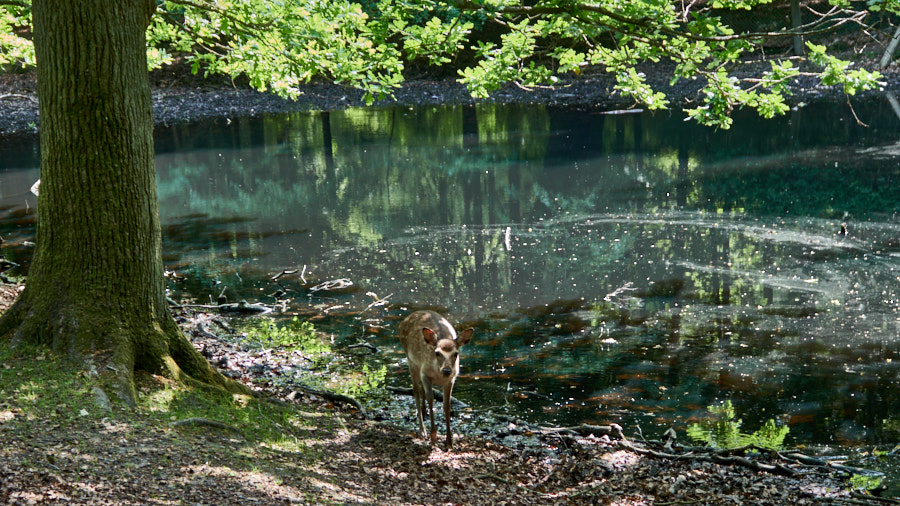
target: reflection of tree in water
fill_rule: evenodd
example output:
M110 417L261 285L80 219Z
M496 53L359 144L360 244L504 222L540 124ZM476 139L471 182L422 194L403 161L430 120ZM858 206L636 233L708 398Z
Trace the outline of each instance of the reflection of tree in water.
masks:
M674 118L576 113L536 108L485 106L399 110L358 110L251 120L215 145L159 162L164 218L206 213L213 231L184 229L175 241L186 251L203 241L211 252L225 249L242 268L273 272L306 264L317 280L350 276L362 292L393 293L392 303L447 308L458 318L478 321L484 337L467 367L492 382L486 397L509 385L523 397L515 401L540 413L548 398L523 393L536 390L559 404L551 416L583 419L640 416L654 425L702 413L712 401L729 396L742 412L765 419L789 412L817 440L888 420L896 389L886 377L885 362L897 351L881 322L894 322L889 300L896 300L889 250L872 263L871 244L889 245L900 233L884 223L851 223L852 239L838 239L835 218L875 216L898 203L891 164L871 164L833 149L838 133L793 129L793 136L757 135L758 123L738 121L730 132L703 131ZM622 305L603 305L603 297L629 282L636 288ZM844 371L862 358L863 375ZM360 295L349 303L365 307L371 300ZM822 129L835 118L824 113ZM802 111L791 121L805 121Z

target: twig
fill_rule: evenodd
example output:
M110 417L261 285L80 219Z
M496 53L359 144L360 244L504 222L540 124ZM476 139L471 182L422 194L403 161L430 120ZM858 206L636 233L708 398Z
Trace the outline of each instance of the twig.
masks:
M34 103L38 103L38 101L33 97L25 95L19 94L9 93L11 94L6 94L0 95L0 100L10 98L18 98L26 100L28 100Z
M618 288L604 297L604 301L611 302L614 297L617 297L627 291L633 291L637 289L633 287L633 282L626 282L624 285Z
M300 271L297 269L292 269L290 270L283 270L278 274L272 277L271 279L272 281L276 281L285 275L295 274L296 273Z
M342 290L351 287L354 283L350 279L344 278L340 278L336 279L330 280L317 284L308 290L313 293L320 291L327 291Z
M380 350L375 346L369 343L363 342L347 346L348 349L360 348L361 347L367 348L374 352L375 353L379 353Z
M364 309L359 313L362 314L374 307L382 306L388 304L390 297L395 294L392 293L382 298L373 292L370 291L365 294L376 299L371 303Z
M489 478L506 484L512 485L511 482L495 474L491 473L483 473L485 474L478 475L473 478L477 480Z
M602 115L615 115L630 114L643 113L645 109L637 108L633 108L631 109L621 109L605 111L598 112L597 114Z
M175 421L168 424L173 427L188 426L193 426L197 425L223 429L232 431L241 434L241 430L237 428L218 421L200 417L194 417Z
M602 426L587 424L583 424L571 427L545 428L541 428L541 433L546 435L564 433L568 432L580 435L601 435L614 436L620 440L627 441L627 438L623 435L622 427L617 424L613 423L609 425Z
M847 104L857 124L864 127L868 127L869 125L861 121L857 115L853 106L850 100L850 96L847 94L845 94L847 102Z

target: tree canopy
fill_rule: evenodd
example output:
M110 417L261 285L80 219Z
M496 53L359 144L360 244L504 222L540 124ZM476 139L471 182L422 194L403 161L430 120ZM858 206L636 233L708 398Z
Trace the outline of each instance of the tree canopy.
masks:
M830 0L807 4L802 24L791 23L786 2L777 9L772 0L723 0L680 2L657 0L540 0L526 3L519 0L394 1L390 0L336 1L300 0L160 0L147 33L149 65L153 68L171 64L178 56L188 59L194 72L246 76L253 87L290 97L299 93L298 86L317 77L364 90L369 103L387 95L404 81L404 71L411 64L452 65L473 96L485 97L509 82L524 87L553 86L561 76L581 73L585 66L600 66L615 77L615 89L654 110L670 106L667 95L652 86L639 68L642 63L668 61L670 83L685 79L701 79L702 87L696 101L685 109L690 117L703 124L728 128L732 110L741 107L755 108L764 118L787 112L788 83L801 76L817 78L826 86L840 86L847 95L879 86L880 73L863 69L829 54L827 46L812 41L831 41L839 34L884 40L890 37L877 31L885 16L899 11L900 3L894 0L870 0L862 10L847 0ZM30 2L26 0L0 0L0 67L35 65L30 36ZM769 68L753 78L740 76L740 64L755 59L779 39L788 47L794 35L806 38L808 68L787 57L769 57Z

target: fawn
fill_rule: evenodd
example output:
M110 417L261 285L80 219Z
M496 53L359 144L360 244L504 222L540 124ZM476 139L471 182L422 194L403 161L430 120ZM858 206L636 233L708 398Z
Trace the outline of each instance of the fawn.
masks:
M452 433L450 427L451 410L450 399L455 380L459 372L459 349L471 339L474 330L469 328L461 332L459 336L449 322L439 314L433 311L416 311L403 320L399 327L399 336L406 355L413 384L413 391L419 427L423 437L427 437L424 424L424 412L426 398L431 422L430 440L433 445L437 442L437 435L433 403L434 399L433 385L443 386L443 406L446 423L446 445L448 450L452 448Z

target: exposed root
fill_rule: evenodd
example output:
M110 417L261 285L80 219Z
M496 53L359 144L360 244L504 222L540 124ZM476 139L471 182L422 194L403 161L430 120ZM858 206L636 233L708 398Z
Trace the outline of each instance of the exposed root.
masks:
M47 346L84 370L97 384L98 388L120 402L133 407L136 401L134 371L140 370L159 375L196 388L222 390L251 396L250 388L221 374L192 346L165 308L158 312L125 304L115 310L97 303L79 304L67 300L62 296L33 300L26 289L12 307L0 317L0 338L9 338L14 346Z

